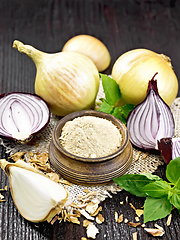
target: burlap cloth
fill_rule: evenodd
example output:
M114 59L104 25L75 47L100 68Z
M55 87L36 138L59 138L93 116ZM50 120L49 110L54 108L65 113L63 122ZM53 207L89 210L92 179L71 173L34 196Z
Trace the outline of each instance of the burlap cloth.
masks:
M94 199L97 203L104 201L108 197L112 197L112 193L116 193L123 190L114 183L112 183L102 186L85 186L73 184L70 186L67 185L66 188L69 193L69 197L65 207L67 211L72 212L73 208L71 205L72 202L78 204L80 204L79 200L79 196L85 195L85 190L89 189L90 192L96 192ZM13 154L19 151L32 152L48 152L49 146L51 140L52 132L55 126L59 122L59 117L52 115L50 121L50 122L46 128L36 136L37 140L38 146L30 146L26 144L20 144L1 139L1 144L5 146L8 153ZM133 149L133 162L131 166L127 172L132 174L146 172L152 173L156 170L158 166L164 163L159 154L151 154L153 153L146 154L146 152L140 152L136 149ZM171 106L171 109L174 117L175 123L175 136L180 138L180 98L177 98ZM100 86L99 91L97 99L104 97L103 89L101 83Z

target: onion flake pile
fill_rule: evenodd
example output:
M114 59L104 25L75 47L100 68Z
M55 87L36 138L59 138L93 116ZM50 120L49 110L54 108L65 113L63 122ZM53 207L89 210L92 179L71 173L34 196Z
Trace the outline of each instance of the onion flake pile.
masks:
M157 72L149 83L147 91L147 95L144 101L135 107L135 108L130 114L127 120L127 127L129 131L130 137L131 142L137 147L145 149L158 149L158 140L164 138L173 137L174 133L174 121L173 116L169 107L162 99L159 95L157 87L157 82L154 78Z
M44 100L37 96L32 94L26 93L10 93L6 95L5 94L1 95L0 102L0 136L13 139L20 141L29 141L33 135L41 130L48 124L50 117L50 112L48 107Z

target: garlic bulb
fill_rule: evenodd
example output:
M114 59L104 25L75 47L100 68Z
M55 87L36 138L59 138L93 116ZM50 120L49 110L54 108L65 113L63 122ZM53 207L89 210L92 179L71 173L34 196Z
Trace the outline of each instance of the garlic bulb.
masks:
M36 66L37 70L35 82L35 93L44 99L49 106L52 113L56 115L63 116L73 112L93 108L95 104L95 100L98 92L99 86L99 73L94 63L86 56L82 54L71 52L62 52L51 54L45 53L40 51L29 45L25 45L19 41L15 40L13 44L13 47L23 53L27 54L34 62Z
M87 56L93 61L97 68L99 72L101 72L105 70L110 64L111 60L111 57L109 52L107 48L104 44L103 42L102 42L98 39L92 36L88 35L78 35L68 40L65 44L62 50L64 52L74 52L81 53Z
M40 222L45 221L53 217L60 212L64 205L67 199L68 195L66 190L60 185L39 172L31 166L19 159L16 163L10 163L3 159L0 159L0 166L5 172L9 178L10 184L11 193L15 204L18 210L23 217L28 220L34 222Z
M171 62L170 58L162 54L158 54L152 51L145 49L136 49L127 52L120 56L116 61L113 67L112 72L112 78L118 83L121 90L121 105L129 103L136 105L142 102L145 98L149 80L151 79L154 73L158 72L157 79L157 84L159 93L162 98L166 103L170 106L175 99L177 95L178 91L178 81L176 76L172 68Z

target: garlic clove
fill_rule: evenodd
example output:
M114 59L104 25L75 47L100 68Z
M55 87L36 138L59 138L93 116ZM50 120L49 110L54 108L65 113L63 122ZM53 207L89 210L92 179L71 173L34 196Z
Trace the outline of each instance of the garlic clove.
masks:
M60 212L66 202L68 195L67 191L60 185L50 179L25 165L29 165L25 163L21 164L23 161L19 160L17 164L15 162L14 164L10 163L5 160L0 160L0 165L7 175L9 177L11 193L15 204L18 210L23 217L28 220L34 222L40 222L45 221L53 217Z

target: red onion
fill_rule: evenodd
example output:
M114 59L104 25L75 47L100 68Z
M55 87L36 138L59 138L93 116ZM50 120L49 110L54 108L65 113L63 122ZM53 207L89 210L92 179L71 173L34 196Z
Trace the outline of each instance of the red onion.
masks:
M13 139L20 141L27 141L31 139L33 135L41 130L48 124L50 117L50 112L48 107L44 100L42 100L39 96L27 93L10 93L6 95L2 94L0 97L0 136Z
M161 155L165 163L168 164L172 158L172 138L163 138L159 140L158 143L158 148L161 153Z
M180 156L180 138L172 138L172 160Z
M169 164L170 161L178 157L180 157L180 138L163 138L162 140L161 138L159 142L158 140L158 148L161 153L161 155L163 159L166 164Z
M172 137L174 133L174 121L173 116L170 109L168 105L163 101L158 92L157 85L157 81L153 79L157 73L153 77L151 81L149 81L146 97L144 101L135 107L133 111L129 115L127 121L127 127L129 131L130 137L132 144L140 148L147 149L158 149L158 145L157 141L163 138Z

